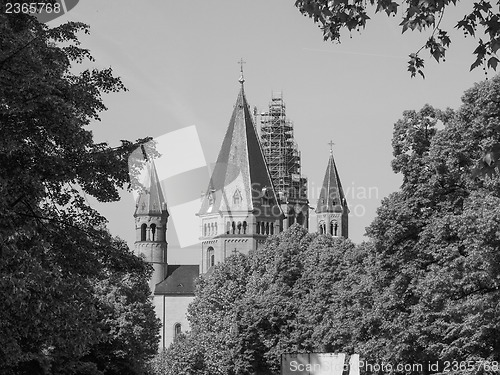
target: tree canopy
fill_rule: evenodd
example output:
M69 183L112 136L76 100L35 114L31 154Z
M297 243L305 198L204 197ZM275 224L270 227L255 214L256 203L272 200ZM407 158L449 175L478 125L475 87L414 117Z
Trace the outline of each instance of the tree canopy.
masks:
M409 54L408 70L413 78L417 73L424 77L424 60L421 55L421 50L426 50L439 62L444 60L446 53L452 42L449 36L449 30L445 30L441 25L443 18L450 7L456 5L460 0L303 0L296 0L295 5L301 13L313 19L320 26L325 41L340 42L342 30L359 31L366 27L374 13L384 13L388 16L400 17L401 21L399 26L403 34L408 31L429 31L429 36L424 46L416 46L415 50ZM479 38L476 47L471 53L475 56L470 68L471 70L481 66L495 70L500 61L496 54L500 46L500 14L498 6L500 1L480 0L471 3L471 9L460 19L456 20L455 28L463 32L465 37Z
M347 281L342 279L349 259L358 257L356 247L348 240L308 234L300 225L294 225L287 232L271 237L265 245L247 256L236 253L217 266L208 274L200 277L194 302L189 307L188 316L192 331L176 341L163 355L156 359L154 366L158 374L274 374L279 372L280 356L283 352L332 350L336 346L324 332L339 324L335 321L325 321L324 316L342 305L343 286L347 284L354 289L348 293L356 293L358 285L355 279ZM335 312L336 316L343 316L345 310ZM337 271L333 276L329 271L337 266Z
M500 275L498 265L500 238L498 232L499 177L495 173L483 179L475 178L472 172L483 161L481 149L498 141L498 134L495 129L497 121L497 91L500 86L500 78L479 83L464 94L462 106L456 111L439 111L427 106L419 111L408 111L395 126L393 142L394 154L393 169L403 175L403 187L383 201L376 218L368 229L368 235L372 238L379 265L380 300L384 307L384 314L379 316L382 326L391 327L383 334L391 339L386 356L399 360L440 361L477 361L485 363L498 362L500 323L496 315L500 301L498 282ZM436 130L438 119L444 123L444 129ZM471 373L489 373L484 368Z
M5 1L0 2L0 28L0 297L0 373L7 374L137 374L143 371L145 361L155 353L158 339L158 325L148 294L149 266L132 254L124 242L111 236L106 229L106 220L87 203L86 194L104 202L118 200L119 189L129 186L128 155L146 139L135 142L122 141L122 146L114 148L104 143L95 143L88 125L99 120L99 113L106 109L102 99L103 94L125 90L121 80L113 76L111 69L82 69L76 73L75 65L84 61L94 61L89 51L79 46L78 33L89 33L88 26L74 21L51 29L28 14L4 13Z

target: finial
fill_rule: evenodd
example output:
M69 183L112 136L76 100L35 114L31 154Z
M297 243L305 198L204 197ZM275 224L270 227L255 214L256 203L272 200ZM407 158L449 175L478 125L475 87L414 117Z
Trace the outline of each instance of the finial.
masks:
M336 144L332 141L331 140L328 144L330 145L330 155L333 155L333 145L334 145Z
M241 74L239 80L240 83L243 84L245 80L244 81L243 68L243 64L246 63L242 58L241 58L239 62L238 62L240 65L240 72Z

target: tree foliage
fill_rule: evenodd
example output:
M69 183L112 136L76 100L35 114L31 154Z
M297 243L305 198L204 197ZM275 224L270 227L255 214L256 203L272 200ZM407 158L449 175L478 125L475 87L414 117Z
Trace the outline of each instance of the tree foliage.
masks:
M424 60L419 53L425 49L439 62L445 59L446 52L452 43L448 31L442 28L441 21L450 7L457 4L459 0L401 0L397 1L385 0L296 0L295 5L301 13L313 19L322 30L325 41L340 42L342 29L350 31L364 29L374 13L384 13L389 16L402 18L399 26L402 32L418 30L422 31L429 30L429 36L425 44L409 55L408 70L413 78L417 73L424 77ZM500 46L500 14L498 10L499 1L480 0L470 4L471 8L462 18L456 21L455 28L463 32L465 37L479 38L476 48L472 52L476 57L470 68L471 70L480 66L496 70L499 60L496 54ZM484 36L479 35L484 32Z
M200 277L195 300L189 307L189 318L192 331L186 335L191 345L187 349L185 337L174 342L164 355L156 360L157 374L274 374L279 372L280 355L285 352L296 352L317 351L334 348L344 350L347 346L329 342L331 337L322 335L335 323L324 318L336 308L328 302L338 301L338 306L342 306L342 285L335 283L346 270L338 270L338 275L330 277L329 272L338 264L346 265L346 258L355 257L356 250L353 244L347 240L308 234L300 225L294 225L287 232L271 237L266 244L248 256L237 254L227 258L225 262L216 266L211 273ZM352 279L347 283L355 289L356 280ZM336 316L342 316L343 312L336 312ZM163 371L157 363L163 363ZM316 303L324 308L315 308ZM322 278L321 284L315 283Z
M144 361L155 353L158 324L148 297L147 280L151 271L144 262L133 255L122 241L111 236L105 228L106 220L88 205L85 195L91 195L104 202L119 199L118 189L130 184L127 165L128 156L143 140L136 142L123 141L121 146L113 148L104 143L95 144L88 124L99 120L99 113L106 109L101 98L102 94L124 90L122 82L112 75L111 69L84 69L76 74L75 64L92 59L89 51L80 47L77 36L81 32L88 33L90 29L84 24L72 22L51 29L26 14L4 14L5 1L0 1L0 26L0 262L0 373L6 374L129 374L142 372Z
M495 316L500 300L498 285L500 275L498 267L499 241L498 225L499 175L490 175L483 179L476 178L472 172L483 160L481 149L499 140L496 129L499 79L495 78L477 85L465 93L462 106L456 111L438 111L426 105L420 112L410 111L396 124L393 141L394 153L393 169L403 175L403 184L400 190L384 200L376 218L367 231L373 239L380 270L380 299L385 311L380 317L382 325L390 328L381 333L391 339L385 358L397 361L468 361L490 362L499 360L499 321ZM444 129L436 130L435 125L439 118L444 124Z

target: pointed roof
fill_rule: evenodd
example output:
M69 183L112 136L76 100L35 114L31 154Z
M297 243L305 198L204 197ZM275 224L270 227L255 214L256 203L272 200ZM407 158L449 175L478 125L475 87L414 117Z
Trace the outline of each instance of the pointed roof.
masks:
M134 216L143 215L161 215L165 213L168 215L167 206L163 194L160 182L157 173L154 161L152 161L147 163L147 175L144 182L144 189L141 191L137 200L136 209Z
M241 77L239 81L241 86L227 130L209 184L207 192L203 200L199 215L223 211L252 211L260 207L262 200L257 196L265 195L269 207L277 206L275 213L282 212L278 205L276 196L267 167L245 95L243 84L245 80ZM235 196L242 199L234 199Z
M340 180L333 156L333 152L330 150L330 156L324 179L316 210L316 213L335 212L348 212L347 204Z

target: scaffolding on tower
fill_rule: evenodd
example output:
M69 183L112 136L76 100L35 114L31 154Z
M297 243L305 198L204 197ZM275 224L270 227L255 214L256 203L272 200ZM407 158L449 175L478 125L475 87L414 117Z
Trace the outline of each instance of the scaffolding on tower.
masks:
M308 203L307 196L307 178L301 175L301 156L294 138L294 132L293 123L286 116L286 109L281 92L279 95L273 94L269 106L268 111L261 113L260 119L261 133L260 131L262 149L268 166L274 187L282 203L290 205L293 204L303 205Z

